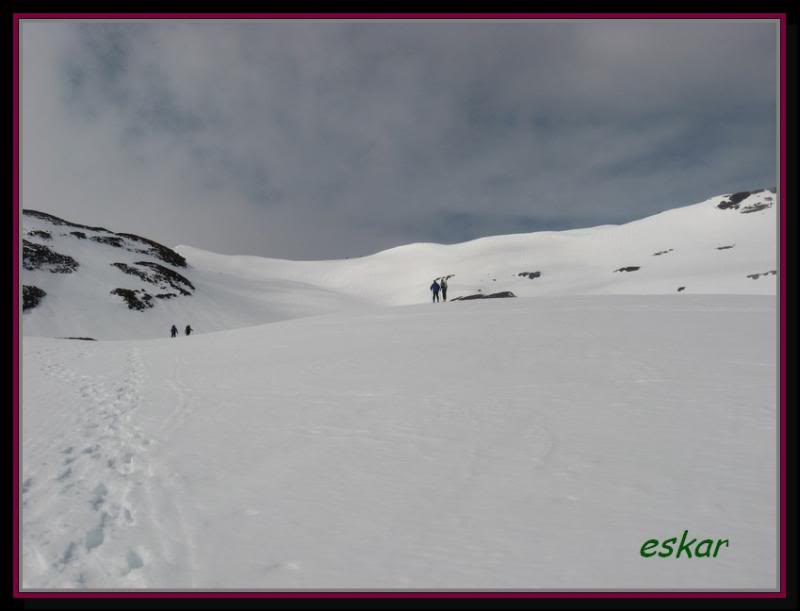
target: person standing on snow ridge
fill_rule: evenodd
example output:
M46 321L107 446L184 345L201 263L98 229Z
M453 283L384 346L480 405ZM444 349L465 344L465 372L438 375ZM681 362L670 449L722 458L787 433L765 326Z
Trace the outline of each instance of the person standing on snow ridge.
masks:
M433 293L433 302L438 302L439 300L439 296L440 286L437 282L435 279L430 287L430 291L431 289Z
M447 298L447 287L448 289L447 281L446 277L443 277L440 282L441 286L442 298L442 300L446 302Z
M178 331L177 327L173 324L171 328L171 337L173 338L177 336L178 335Z
M190 325L187 325L185 329L185 335L188 336L190 335L193 330Z

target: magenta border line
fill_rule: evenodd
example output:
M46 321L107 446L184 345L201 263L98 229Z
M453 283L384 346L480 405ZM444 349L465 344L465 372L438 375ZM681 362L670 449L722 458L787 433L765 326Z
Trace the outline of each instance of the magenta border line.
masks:
M12 577L14 581L14 594L19 596L19 553L20 549L19 532L19 450L20 374L19 376L20 344L19 297L20 291L19 268L19 217L21 208L19 194L19 83L19 21L15 18L13 33L13 132L12 169L13 173L12 228L13 234L11 242L12 248L14 298L13 309L13 364L12 368L13 406L12 412L13 432L13 496L14 500L13 513L13 535L14 557L12 564Z
M14 598L278 598L570 598L583 599L636 598L643 599L666 598L731 599L786 598L786 524L787 483L786 470L786 347L785 343L786 317L786 98L786 13L458 13L13 13L13 203L15 207L12 216L14 270L13 347L13 483L14 487L13 532L14 557L12 571ZM181 591L19 592L19 455L20 365L19 294L20 288L18 243L21 210L19 192L19 28L21 19L153 19L251 19L418 19L423 20L444 19L688 19L777 19L780 23L780 198L780 338L780 509L780 589L776 592L717 592L713 591L585 592L535 591L528 592L388 591L381 592L347 591L325 592L292 591L248 592Z
M785 13L553 13L361 13L238 13L111 13L14 13L15 19L127 19L131 18L152 19L248 19L252 18L287 19L329 19L333 20L350 19L464 19L470 20L493 19L657 19L673 18L688 19L785 19Z
M786 466L787 462L786 413L786 254L787 167L786 163L787 149L786 135L787 131L787 70L786 66L787 54L786 19L785 14L780 21L780 131L780 194L779 198L780 212L780 323L779 331L780 353L780 456L779 460L780 486L780 564L780 591L785 593L787 585L787 535L786 529L787 509L787 479Z
M546 599L567 598L590 599L658 599L666 598L691 599L745 599L784 598L786 594L767 592L763 593L753 592L573 592L546 591L528 592L445 592L441 591L423 592L390 591L380 592L306 592L300 591L274 592L163 592L110 591L104 592L75 593L69 592L14 593L18 598L65 598L74 599L113 598L216 599L227 598L246 599L269 598L341 598L376 599L399 598L438 598L456 599L473 598L488 599L492 598L513 599L542 598Z

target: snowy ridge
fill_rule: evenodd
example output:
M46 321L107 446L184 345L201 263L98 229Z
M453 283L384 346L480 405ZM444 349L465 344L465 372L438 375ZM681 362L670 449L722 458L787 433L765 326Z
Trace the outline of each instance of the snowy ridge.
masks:
M767 203L766 207L751 215L717 207L730 196L719 196L691 206L680 208L622 225L607 225L585 229L485 237L456 245L422 243L405 245L357 259L305 262L219 255L184 246L175 248L197 267L257 282L264 279L300 280L339 292L367 297L372 302L387 305L405 305L427 301L430 280L451 273L450 293L453 297L474 292L510 290L519 296L598 294L670 294L683 285L688 293L715 294L776 294L776 283L757 283L746 277L749 269L775 270L776 260L776 211L771 190L751 193L742 204ZM638 265L636 274L614 273L618 268ZM534 281L520 273L541 271ZM719 246L735 245L722 255Z
M452 245L413 243L355 259L323 261L291 261L251 256L220 255L184 245L169 250L176 258L167 262L137 248L129 250L91 239L130 236L83 226L90 239L79 239L44 215L23 215L24 238L32 244L40 244L78 261L79 267L69 276L42 269L23 271L23 284L46 292L22 319L25 335L82 336L104 339L163 337L171 325L191 323L198 332L216 331L374 305L406 305L428 302L431 279L450 274L450 298L472 294L511 291L517 296L612 294L776 294L776 218L775 193L764 190L751 193L726 195L619 226L609 225L577 230L494 236ZM191 297L177 292L181 281L155 288L135 275L153 271L142 265L142 260L174 270L192 285ZM140 311L131 311L123 294L109 292L119 288L153 295ZM185 257L187 268L174 265ZM41 238L41 231L49 231L51 239Z

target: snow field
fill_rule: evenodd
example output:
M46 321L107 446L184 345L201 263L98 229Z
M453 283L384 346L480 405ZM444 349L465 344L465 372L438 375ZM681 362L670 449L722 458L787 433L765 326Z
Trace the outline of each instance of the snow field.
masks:
M26 337L23 354L22 575L25 588L468 589L775 588L777 576L776 297L692 295L603 296L510 299L360 310L174 339L92 342ZM717 559L644 559L638 552L645 539L678 536L686 528L694 536L731 539Z

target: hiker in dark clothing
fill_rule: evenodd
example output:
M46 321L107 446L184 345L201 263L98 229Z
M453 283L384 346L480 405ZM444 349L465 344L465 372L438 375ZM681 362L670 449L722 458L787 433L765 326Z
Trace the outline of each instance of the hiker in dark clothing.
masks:
M431 289L433 293L433 302L438 302L439 300L439 296L440 286L437 282L435 279L430 287L430 291Z
M174 325L172 325L171 330L171 337L173 338L177 336L178 334L178 330L176 326Z
M187 325L185 329L185 335L188 336L190 335L193 330L190 325Z
M443 277L440 282L441 286L442 298L442 300L446 302L447 298L447 290L448 286L447 283L447 279Z

